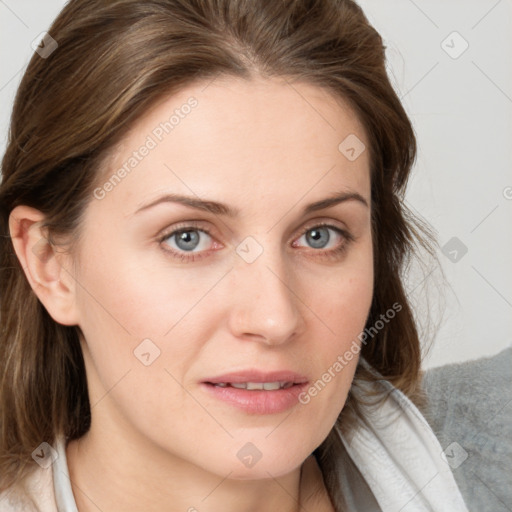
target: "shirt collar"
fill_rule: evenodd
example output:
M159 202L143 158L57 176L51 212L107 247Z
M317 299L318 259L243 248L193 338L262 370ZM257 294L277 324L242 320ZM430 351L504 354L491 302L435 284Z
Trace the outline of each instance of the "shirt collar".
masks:
M78 512L78 510L73 493L68 469L66 453L66 441L64 437L61 436L56 439L56 449L58 456L53 465L52 464L55 498L58 512Z

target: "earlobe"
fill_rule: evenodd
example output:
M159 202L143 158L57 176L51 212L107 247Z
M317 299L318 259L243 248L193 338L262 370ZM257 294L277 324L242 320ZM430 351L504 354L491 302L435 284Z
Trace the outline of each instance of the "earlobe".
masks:
M12 209L9 219L9 229L14 249L30 285L33 290L52 318L57 322L64 325L77 325L78 321L75 303L75 295L76 283L71 273L70 258L49 242L45 231L42 227L45 216L39 210L23 205Z

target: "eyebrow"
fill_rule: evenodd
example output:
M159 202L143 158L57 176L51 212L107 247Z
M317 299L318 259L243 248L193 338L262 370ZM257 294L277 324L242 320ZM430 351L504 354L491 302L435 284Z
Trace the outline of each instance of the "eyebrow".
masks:
M239 209L231 207L225 204L211 200L207 200L179 194L166 194L140 207L135 213L136 214L162 203L176 203L217 215L222 215L230 217L235 217L239 214ZM303 214L306 214L331 207L338 204L349 201L355 201L369 208L368 203L364 197L356 192L341 192L327 198L312 203L306 206L303 210Z

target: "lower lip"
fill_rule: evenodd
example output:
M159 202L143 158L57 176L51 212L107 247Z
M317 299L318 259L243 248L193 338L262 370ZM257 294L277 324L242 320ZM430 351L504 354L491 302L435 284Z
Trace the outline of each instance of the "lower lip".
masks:
M231 387L221 387L206 383L200 384L205 390L216 398L242 410L247 413L258 415L276 414L286 411L299 403L298 396L307 388L307 383L296 384L287 389L271 390L248 390Z

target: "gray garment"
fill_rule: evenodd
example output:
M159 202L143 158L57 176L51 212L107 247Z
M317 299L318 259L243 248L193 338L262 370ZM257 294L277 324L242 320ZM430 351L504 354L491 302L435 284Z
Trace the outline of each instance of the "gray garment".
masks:
M429 405L422 412L436 434L446 455L460 490L471 512L512 512L512 346L493 357L435 368L425 373L424 386L429 399Z

